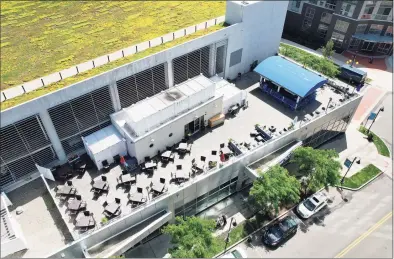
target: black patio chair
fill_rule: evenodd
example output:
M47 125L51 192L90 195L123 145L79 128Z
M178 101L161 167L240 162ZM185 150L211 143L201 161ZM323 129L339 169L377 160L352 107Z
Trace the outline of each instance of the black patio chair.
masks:
M163 184L165 183L165 178L160 178L160 183L164 183Z
M88 211L84 211L83 214L84 212L84 216L90 216L90 212Z
M67 185L69 186L73 186L72 181L67 181Z
M176 168L178 170L182 170L182 165L177 165Z
M118 154L113 157L114 161L115 164L119 164L120 162L120 155Z
M206 157L204 156L202 156L200 157L201 161L205 162L206 161Z
M193 158L191 162L192 162L193 165L195 162L195 158Z
M103 168L106 170L110 169L109 168L109 164L107 160L103 160L105 161L102 161Z
M152 159L148 156L144 158L145 163L146 162L150 162L151 160Z
M137 187L137 191L138 193L142 193L143 192L143 188L139 187Z
M212 150L211 154L213 155L217 155L217 151L213 150Z
M104 201L103 205L104 209L108 204L108 202L106 201Z
M225 143L221 143L220 146L220 148L224 148L225 147Z
M82 200L82 199L81 195L77 195L75 196L77 200Z
M107 177L103 175L101 177L102 181L106 182L107 181Z
M115 198L115 203L120 204L121 202L120 198Z

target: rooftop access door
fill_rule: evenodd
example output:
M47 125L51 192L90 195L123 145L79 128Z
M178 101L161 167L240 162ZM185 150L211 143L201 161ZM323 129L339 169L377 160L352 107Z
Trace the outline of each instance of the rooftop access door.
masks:
M226 54L227 46L227 40L223 41L222 41L215 44L215 73L213 74L217 74L220 77L224 77L225 67Z

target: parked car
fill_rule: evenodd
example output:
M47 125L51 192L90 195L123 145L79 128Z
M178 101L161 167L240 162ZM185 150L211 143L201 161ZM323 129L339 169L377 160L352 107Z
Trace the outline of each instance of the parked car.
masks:
M327 205L327 202L328 198L324 193L320 192L318 192L309 197L302 202L298 205L296 210L298 215L302 218L306 219L310 217L319 211Z
M298 228L298 224L295 217L293 216L287 216L287 217L272 225L264 232L262 239L263 243L268 246L272 247L276 247L283 243L285 241L291 236L296 233Z
M247 256L246 251L242 250L244 249L238 248L236 249L235 249L228 253L221 256L220 258L247 258Z

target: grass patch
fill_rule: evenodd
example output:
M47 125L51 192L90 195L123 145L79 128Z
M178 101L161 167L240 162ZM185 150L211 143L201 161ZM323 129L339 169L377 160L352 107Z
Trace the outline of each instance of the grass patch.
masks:
M303 64L306 67L316 71L322 74L332 78L336 77L339 73L339 66L338 66L330 60L325 58L314 55L298 48L284 43L280 43L279 53L294 60L299 63Z
M390 157L390 153L388 148L385 143L384 143L382 139L381 139L375 134L371 131L370 132L373 137L373 142L377 149L379 154L388 157ZM359 129L360 132L367 136L367 130L365 127L361 126Z
M54 2L40 1L1 1L1 38L7 38L8 43L1 52L1 90L36 79L37 75L45 76L44 71L55 72L120 49L149 40L168 33L223 15L225 11L225 1L107 1L58 1ZM70 60L63 62L60 67L57 62L69 56L75 56ZM119 40L111 44L105 43L120 35ZM66 34L58 33L63 31L71 31ZM81 38L81 41L74 41L73 38ZM44 31L46 38L41 38ZM63 44L69 40L69 44Z
M369 165L365 167L360 171L348 178L345 178L344 181L343 186L345 187L354 188L358 188L380 173L380 170L375 166L371 164L369 164Z
M108 71L115 68L156 53L175 46L199 37L212 32L219 30L223 28L223 24L218 24L220 25L212 26L205 30L197 31L197 32L175 40L166 43L152 48L150 48L127 57L119 59L101 66L84 72L68 78L66 78L60 81L38 89L34 91L16 97L5 101L0 104L0 109L3 110L33 99L68 86L75 83ZM66 62L73 57L68 57L60 62Z

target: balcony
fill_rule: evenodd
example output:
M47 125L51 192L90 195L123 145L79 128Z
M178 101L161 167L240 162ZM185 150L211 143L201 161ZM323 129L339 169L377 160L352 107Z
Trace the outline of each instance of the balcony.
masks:
M392 21L393 19L392 20L392 15L373 14L364 14L359 18L362 20L373 20L388 21Z

